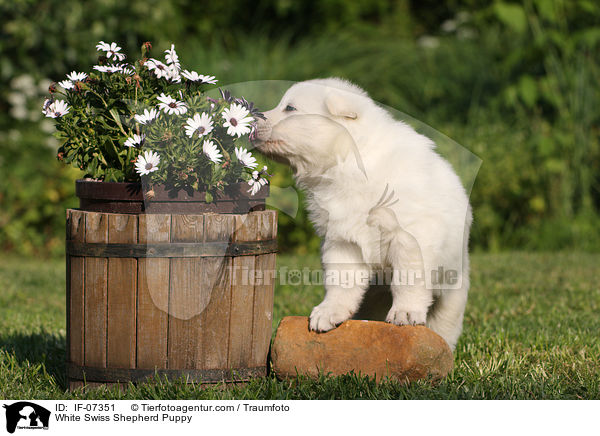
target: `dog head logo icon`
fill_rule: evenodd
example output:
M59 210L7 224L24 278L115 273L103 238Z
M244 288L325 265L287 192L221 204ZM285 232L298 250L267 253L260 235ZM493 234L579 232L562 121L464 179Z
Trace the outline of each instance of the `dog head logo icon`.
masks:
M24 402L24 401L2 406L6 409L6 428L9 433L14 433L17 427L27 429L47 429L49 424L49 420L51 412L43 407L31 402Z

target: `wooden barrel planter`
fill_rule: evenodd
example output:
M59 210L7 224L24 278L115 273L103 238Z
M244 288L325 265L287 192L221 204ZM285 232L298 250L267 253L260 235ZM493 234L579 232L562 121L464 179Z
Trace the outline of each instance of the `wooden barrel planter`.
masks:
M76 210L67 210L67 373L70 389L91 384L140 382L158 376L198 383L236 382L267 374L267 357L271 339L277 224L276 211L254 210L247 213L204 212L201 205L196 205L197 213L117 213Z

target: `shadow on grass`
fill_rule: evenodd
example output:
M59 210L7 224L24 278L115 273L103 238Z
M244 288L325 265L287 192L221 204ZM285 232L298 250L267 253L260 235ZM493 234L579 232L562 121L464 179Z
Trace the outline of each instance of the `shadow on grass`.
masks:
M50 378L51 376L62 389L66 389L66 339L64 335L54 333L50 333L43 330L35 333L16 333L0 335L0 348L10 354L14 355L18 363L24 366L35 366L40 365Z

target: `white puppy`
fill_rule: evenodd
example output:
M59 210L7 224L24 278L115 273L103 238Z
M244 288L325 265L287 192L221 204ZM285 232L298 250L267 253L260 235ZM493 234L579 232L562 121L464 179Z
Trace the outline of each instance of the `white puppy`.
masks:
M328 331L356 314L371 280L383 269L394 271L390 286L393 302L385 320L395 324L426 324L443 337L453 350L460 334L469 285L468 235L472 217L466 192L451 166L435 152L433 142L404 123L395 120L355 85L339 79L332 78L307 81L296 84L287 91L278 106L265 114L266 120L259 120L255 136L257 149L277 160L286 162L292 167L297 184L306 191L309 215L321 239L326 293L324 300L310 314L310 329L320 331Z

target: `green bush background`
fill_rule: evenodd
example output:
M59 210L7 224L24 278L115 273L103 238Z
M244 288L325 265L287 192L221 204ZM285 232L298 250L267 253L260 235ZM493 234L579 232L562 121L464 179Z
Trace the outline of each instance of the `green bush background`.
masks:
M529 0L524 2L459 0L445 2L396 0L316 0L296 2L289 0L229 0L215 1L101 0L0 0L0 249L28 255L51 255L63 252L64 208L76 205L73 182L79 173L56 162L56 144L51 137L52 123L42 119L39 109L51 80L61 80L69 70L88 71L95 61L94 45L99 40L120 42L127 53L136 53L142 42L152 40L157 55L174 42L184 63L197 71L216 75L222 84L271 79L294 81L335 75L350 79L366 89L374 99L418 119L450 137L480 157L483 162L471 195L475 218L471 242L475 249L494 251L515 248L543 250L573 249L600 250L600 83L600 4L593 0ZM280 214L281 248L301 254L317 250L318 242L302 210L294 218ZM274 184L285 186L291 183L290 172L277 166Z

